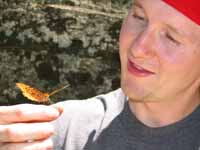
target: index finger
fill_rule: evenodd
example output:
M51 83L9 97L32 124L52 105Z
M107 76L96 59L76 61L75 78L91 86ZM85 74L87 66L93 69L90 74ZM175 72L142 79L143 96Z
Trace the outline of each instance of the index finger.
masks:
M42 105L24 104L19 104L21 105L7 106L0 106L0 124L6 124L22 122L27 122L38 121L40 122L51 121L55 119L59 116L60 113L58 109L48 106Z

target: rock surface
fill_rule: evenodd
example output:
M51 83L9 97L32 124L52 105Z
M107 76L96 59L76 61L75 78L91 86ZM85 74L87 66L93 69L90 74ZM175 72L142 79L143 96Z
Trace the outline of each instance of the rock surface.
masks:
M55 102L67 99L83 99L116 89L120 86L120 66L118 52L118 39L119 31L123 17L127 14L127 9L131 4L130 0L44 0L0 0L0 72L1 70L0 79L0 105L9 105L28 102L26 98L24 98L19 90L15 85L16 82L23 82L39 89L42 91L49 92L64 85L69 83L70 87L50 98Z

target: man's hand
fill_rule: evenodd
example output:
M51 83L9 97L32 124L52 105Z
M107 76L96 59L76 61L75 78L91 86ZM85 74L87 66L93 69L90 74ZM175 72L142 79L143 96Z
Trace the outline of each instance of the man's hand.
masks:
M59 116L62 111L61 107L57 105L51 106L38 105L26 104L20 104L22 105L8 106L0 106L0 150L47 150L52 149L53 145L53 143L49 138L54 132L53 126L49 122L54 120Z

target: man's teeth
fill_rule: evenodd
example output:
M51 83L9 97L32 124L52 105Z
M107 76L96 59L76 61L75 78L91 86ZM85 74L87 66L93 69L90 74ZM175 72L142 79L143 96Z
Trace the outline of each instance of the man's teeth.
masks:
M142 71L146 69L141 68L143 67L138 66L135 64L134 64L137 69Z

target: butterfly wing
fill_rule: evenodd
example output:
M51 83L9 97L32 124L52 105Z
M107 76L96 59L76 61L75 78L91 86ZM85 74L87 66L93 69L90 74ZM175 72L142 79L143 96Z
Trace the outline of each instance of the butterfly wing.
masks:
M23 83L16 83L16 86L21 90L23 95L29 99L36 102L45 102L49 101L49 95L48 93L44 93L35 88L31 87L30 86Z

